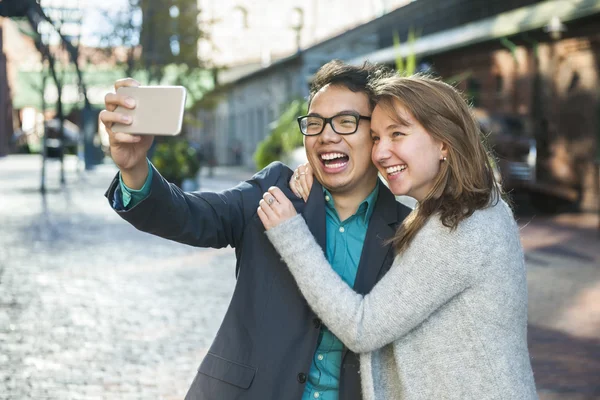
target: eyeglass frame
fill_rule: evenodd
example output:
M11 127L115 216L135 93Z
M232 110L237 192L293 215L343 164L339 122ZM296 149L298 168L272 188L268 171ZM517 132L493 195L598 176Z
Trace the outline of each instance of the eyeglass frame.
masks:
M334 132L339 135L350 135L356 133L358 130L359 124L361 120L365 120L370 121L372 117L360 115L359 113L349 112L343 112L328 118L323 117L319 115L306 115L297 117L297 121L299 126L300 132L305 136L317 136L321 134L324 130L327 124L329 124ZM345 133L340 133L336 131L332 123L333 119L341 116L352 116L356 118L356 126L354 131ZM303 133L302 128L301 120L309 117L319 118L324 121L321 129L318 133L312 134Z

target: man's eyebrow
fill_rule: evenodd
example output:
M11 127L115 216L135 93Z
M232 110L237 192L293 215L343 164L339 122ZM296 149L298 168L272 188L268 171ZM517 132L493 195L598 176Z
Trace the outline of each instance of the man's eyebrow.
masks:
M333 116L335 116L345 114L360 114L358 111L354 110L341 110L332 115ZM322 117L322 115L320 113L312 112L307 115L309 116L317 116Z

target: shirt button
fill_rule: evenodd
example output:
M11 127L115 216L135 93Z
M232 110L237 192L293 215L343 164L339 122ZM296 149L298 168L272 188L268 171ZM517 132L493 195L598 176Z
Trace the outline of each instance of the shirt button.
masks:
M345 232L345 228L344 227L340 227L339 230L339 232L344 233Z
M299 383L305 383L307 379L307 377L305 373L300 373L297 375L297 379Z
M325 197L325 201L328 202L330 201L330 198L327 194Z
M320 319L316 318L314 318L313 321L314 326L318 329L321 328L322 323Z
M322 361L324 358L325 357L321 354L319 354L317 358L318 358L318 360Z
M315 398L319 398L320 396L319 392L315 392L313 396Z

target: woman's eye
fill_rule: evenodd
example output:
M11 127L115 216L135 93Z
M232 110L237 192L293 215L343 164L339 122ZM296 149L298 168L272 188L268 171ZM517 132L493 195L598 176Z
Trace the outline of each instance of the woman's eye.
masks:
M392 135L392 137L396 137L405 136L405 134L401 132L393 132Z
M379 137L377 136L371 136L372 141L375 142L379 141Z

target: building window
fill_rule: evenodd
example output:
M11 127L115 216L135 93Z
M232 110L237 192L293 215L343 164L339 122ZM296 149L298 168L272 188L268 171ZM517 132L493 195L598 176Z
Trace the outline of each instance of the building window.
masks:
M233 15L234 26L236 30L243 30L248 29L249 25L248 24L248 13L247 9L242 6L237 6L233 8L232 17Z

